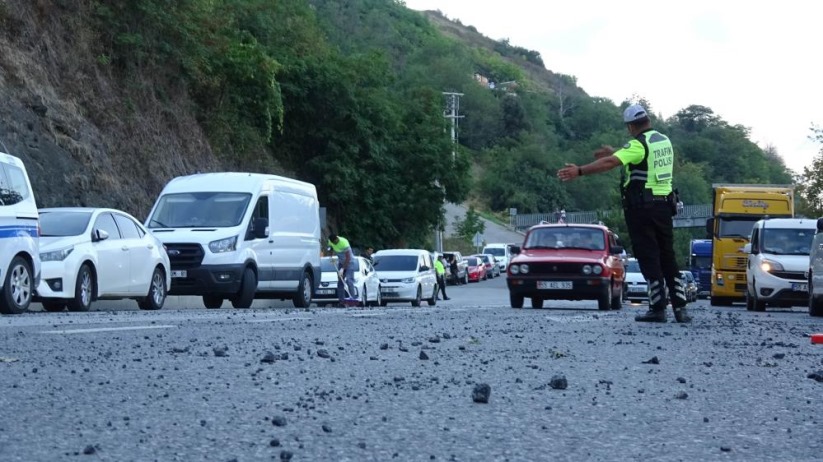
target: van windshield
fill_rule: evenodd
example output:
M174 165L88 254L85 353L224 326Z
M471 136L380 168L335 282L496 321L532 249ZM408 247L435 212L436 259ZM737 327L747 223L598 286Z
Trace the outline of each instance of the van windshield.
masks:
M382 271L417 271L419 258L415 255L388 255L380 256L375 254L373 257L375 270L379 272Z
M497 257L505 257L505 249L500 247L486 247L483 252L485 254L489 254L493 255Z
M814 235L814 230L808 229L763 229L762 240L762 252L778 255L809 255Z
M161 197L155 210L147 224L147 228L184 228L207 227L233 227L241 224L251 198L251 194L245 193L223 192L195 192L187 193L166 194Z

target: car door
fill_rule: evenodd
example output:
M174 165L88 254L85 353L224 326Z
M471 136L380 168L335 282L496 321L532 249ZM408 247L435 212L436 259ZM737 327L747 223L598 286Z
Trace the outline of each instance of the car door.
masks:
M144 238L144 234L132 219L122 214L114 213L115 221L121 234L123 246L128 248L130 268L127 292L131 294L138 294L145 295L148 291L155 264L154 260L155 244L150 240Z
M130 280L130 265L129 250L121 238L120 232L112 215L108 212L101 212L95 220L92 229L92 246L97 257L97 266L96 271L98 296L127 294ZM99 230L107 235L106 239L98 240Z
M430 297L434 292L436 281L436 277L434 273L433 263L429 254L428 252L421 254L419 266L423 281L423 294L424 298Z
M268 195L261 195L258 199L252 213L245 239L249 248L255 253L258 269L258 289L263 290L272 289L274 284L274 277L275 253L272 247L273 237L257 237L263 235L254 230L255 221L259 219L265 219L268 223L270 219L270 207Z

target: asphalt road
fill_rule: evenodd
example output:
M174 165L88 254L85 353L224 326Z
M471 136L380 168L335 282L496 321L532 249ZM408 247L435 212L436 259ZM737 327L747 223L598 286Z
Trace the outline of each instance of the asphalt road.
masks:
M398 304L376 309L289 309L283 303L259 302L260 308L205 310L196 299L177 299L161 312L140 312L133 302L99 302L91 313L34 313L0 318L0 461L230 461L287 460L328 461L746 460L820 461L823 451L823 383L807 376L823 370L823 345L811 345L808 333L823 332L823 323L798 309L751 313L742 307L715 309L702 302L693 307L694 324L637 325L632 318L643 306L626 306L622 311L598 312L594 302L557 302L542 310L509 308L504 278L447 289L452 300L421 309ZM488 403L473 403L473 389L480 383L491 387Z

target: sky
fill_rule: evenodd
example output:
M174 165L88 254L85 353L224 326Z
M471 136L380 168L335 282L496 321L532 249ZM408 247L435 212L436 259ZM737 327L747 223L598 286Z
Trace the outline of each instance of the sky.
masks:
M499 2L483 0L405 0L406 7L416 10L439 10L449 18L474 27L482 34L493 39L509 39L511 44L540 52L546 68L554 72L575 76L579 86L591 96L609 98L617 104L640 97L650 102L652 112L667 118L693 103L708 107L726 122L751 128L750 138L761 147L774 146L788 167L800 173L820 151L823 146L809 139L811 126L823 127L823 72L819 49L823 44L820 22L823 17L823 3L806 0L786 0L777 3L730 0L648 1L621 2L597 0L567 0L563 1L511 0Z

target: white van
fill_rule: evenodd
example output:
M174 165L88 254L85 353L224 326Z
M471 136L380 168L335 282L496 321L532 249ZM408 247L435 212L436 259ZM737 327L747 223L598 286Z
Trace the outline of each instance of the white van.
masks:
M201 295L206 308L220 308L227 298L235 308L249 308L254 299L292 299L296 307L308 307L320 278L321 230L318 199L314 185L292 179L273 175L231 172L198 174L174 178L164 188L152 209L145 225L166 247L172 271L171 295Z
M512 257L511 250L511 244L499 243L490 243L484 247L481 253L493 255L497 261L501 274L506 272L508 264Z
M804 306L808 304L809 292L807 274L809 267L811 248L816 229L816 220L788 218L761 219L754 224L750 243L745 245L743 250L748 253L746 306L748 310L764 311L767 305L787 306Z
M438 288L436 276L431 255L428 251L417 249L389 249L376 252L373 256L374 268L380 280L381 304L384 306L390 302L397 302L410 301L412 306L419 306L424 298L430 306L436 305Z
M40 278L39 237L39 222L37 208L31 186L23 163L19 158L0 152L0 314L17 314L27 310L31 302Z

